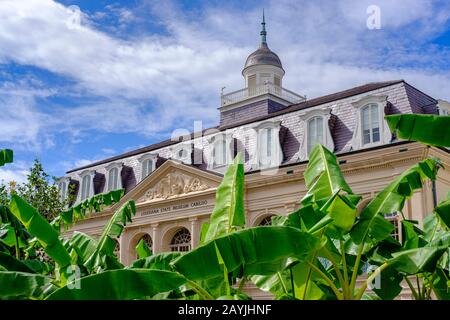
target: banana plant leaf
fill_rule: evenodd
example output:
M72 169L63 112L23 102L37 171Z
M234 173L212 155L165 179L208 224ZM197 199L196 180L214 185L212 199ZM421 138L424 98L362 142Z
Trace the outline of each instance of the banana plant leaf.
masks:
M84 218L89 214L96 212L100 212L104 206L109 206L120 201L124 194L125 190L123 189L119 189L117 190L113 190L106 193L97 194L92 197L87 199L73 207L70 208L60 213L61 220L68 225L74 224L73 223Z
M429 247L428 246L419 248L407 250L395 253L392 254L393 258L388 261L388 265L394 268L399 272L402 272L409 275L412 275L423 272L433 272L436 268L437 263L438 261L448 248L448 246L444 246L436 247L437 246Z
M450 228L450 198L439 203L436 207L434 211L440 218L447 228Z
M4 268L5 270L10 271L16 271L28 273L34 273L34 271L21 261L8 254L0 252L0 266Z
M51 283L52 279L48 277L38 274L14 271L0 271L0 298L5 299L19 299L30 298L37 299L42 298L43 294L46 289Z
M80 259L81 264L84 264L87 260L94 252L98 245L97 241L93 238L81 232L75 231L74 232L69 242L70 247L74 249Z
M445 147L450 147L450 116L442 116L418 114L402 114L400 115L390 115L385 117L391 131L391 132L396 133L399 138L411 141L419 141L429 145Z
M266 226L251 228L231 233L213 240L181 256L171 263L175 270L192 280L204 280L222 276L224 271L223 266L225 266L229 273L243 267L243 275L267 275L282 270L288 257L294 257L300 260L306 257L309 253L320 245L319 240L315 237L307 233L291 227L277 226Z
M308 192L301 201L304 205L330 197L339 190L345 191L349 194L353 194L352 190L345 180L337 162L336 156L322 145L319 144L314 147L309 156L309 162L306 170L304 174L305 183L308 189Z
M448 270L444 270L440 268L436 268L435 278L432 285L434 293L435 293L437 298L440 300L450 300L450 284L448 281L449 276L449 272Z
M242 161L241 153L238 153L232 164L228 168L219 187L217 188L215 206L211 215L208 228L202 240L206 242L220 236L224 235L244 226L245 222L244 197L244 167Z
M3 149L1 150L0 151L0 166L4 166L7 163L12 163L13 161L13 150L7 149Z
M79 281L79 289L73 289L78 283L72 282L50 294L46 299L49 300L125 300L149 298L157 294L170 291L176 289L186 283L186 279L177 273L159 270L131 269L123 269L119 270L107 271L82 278Z
M403 275L396 270L396 269L392 267L388 267L379 274L378 279L375 279L372 290L376 293L377 296L384 300L392 300L399 295L402 290L401 283L403 279Z
M133 200L129 200L121 206L114 214L106 226L101 236L95 249L84 264L87 269L92 271L96 268L104 266L105 263L104 256L114 257L114 250L117 242L113 239L118 239L122 233L124 227L128 222L132 222L132 218L136 212L135 202Z
M412 196L414 190L422 188L422 182L427 178L434 180L436 177L437 171L441 165L436 159L427 159L420 162L407 170L393 181L374 198L362 211L357 222L351 231L351 235L356 244L363 242L367 235L378 241L388 238L394 227L384 217L385 214L401 211L406 200Z
M162 270L166 270L171 271L170 262L181 256L182 252L165 252L157 254L150 256L134 261L132 265L126 268L153 269Z
M11 197L10 210L20 221L25 227L29 233L36 237L44 248L45 252L62 268L66 267L72 262L69 254L59 239L59 234L37 211L37 210L17 195L12 195Z
M148 257L152 255L152 252L145 242L144 239L141 239L136 246L136 251L139 259L142 259Z

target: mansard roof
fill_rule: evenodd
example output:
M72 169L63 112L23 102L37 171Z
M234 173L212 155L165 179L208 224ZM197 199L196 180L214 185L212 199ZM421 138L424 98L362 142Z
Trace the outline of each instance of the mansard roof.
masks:
M225 130L237 127L275 117L281 115L329 103L368 92L403 83L421 93L432 101L436 101L435 99L423 93L411 86L403 80L393 80L395 81L374 82L342 91L304 101L300 103L291 105L279 110L263 115L258 115L249 120L238 122L223 126L217 126L206 129L201 132L191 133L190 138L192 139L201 136L210 129ZM70 173L100 165L141 154L179 143L181 140L181 136L179 140L168 139L145 147L134 150L77 168L67 171L67 173ZM411 107L415 113L414 106Z

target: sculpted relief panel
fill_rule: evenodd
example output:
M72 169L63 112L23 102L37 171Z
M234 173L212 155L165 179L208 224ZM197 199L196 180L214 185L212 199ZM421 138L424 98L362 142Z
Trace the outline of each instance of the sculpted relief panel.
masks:
M150 189L146 192L144 196L140 198L138 202L144 202L153 200L166 199L193 192L206 190L212 187L206 182L197 177L192 177L180 172L178 172L174 171L170 172L158 182Z

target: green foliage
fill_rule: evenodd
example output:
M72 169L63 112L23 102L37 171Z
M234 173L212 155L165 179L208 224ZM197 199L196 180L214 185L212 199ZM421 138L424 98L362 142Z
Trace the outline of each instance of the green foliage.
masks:
M44 295L44 291L49 287L52 280L51 278L42 275L31 273L20 272L16 271L0 271L0 298L3 299L7 298L12 299L42 299Z
M133 200L128 200L115 212L105 228L101 236L95 249L84 264L87 269L92 271L97 268L104 269L107 267L108 256L109 257L115 258L114 251L116 245L116 241L120 236L126 223L131 222L136 212L135 203Z
M71 261L70 256L60 241L58 232L39 214L37 210L20 197L17 195L12 195L10 207L11 211L25 227L29 233L36 237L44 248L46 253L57 263L63 268L69 265Z
M401 114L397 115L390 115L385 117L390 129L394 133L396 133L399 138L414 141L419 141L426 144L431 145L445 147L450 147L450 116L422 115L424 114Z
M221 183L216 192L216 197L215 206L203 237L201 237L203 243L215 238L231 232L240 228L244 227L245 223L244 202L244 169L241 154L239 153L227 170Z
M136 251L139 259L142 259L148 257L152 255L152 252L145 242L144 239L141 239L138 243L136 247Z
M124 189L119 189L104 193L98 194L80 203L75 206L65 210L61 212L60 216L63 222L70 225L84 218L89 214L96 212L101 212L105 206L109 206L114 204L120 201L124 194Z
M303 258L312 250L317 248L320 243L316 238L309 234L290 227L274 226L267 226L265 227L256 227L234 232L214 239L181 256L176 260L172 264L175 269L191 280L198 280L211 279L223 275L224 267L230 272L236 271L241 268L243 275L258 275L270 274L279 271L285 264L285 260L289 257L294 256L299 259ZM199 261L208 261L208 263L199 263Z
M78 283L70 283L54 292L47 297L48 300L125 300L150 298L156 294L171 291L183 285L186 281L182 276L176 273L168 271L139 269L124 269L108 271L85 277L79 280L79 289L73 289Z
M422 188L423 182L426 178L434 180L436 177L437 171L441 165L437 160L431 159L427 159L420 162L407 170L393 181L384 189L365 207L361 213L358 221L351 233L352 238L358 245L365 240L367 236L371 237L374 241L381 241L387 238L393 230L393 226L384 218L384 214L402 211L406 199L410 198L413 194L414 190Z
M32 206L36 208L40 214L44 216L47 221L52 221L64 208L68 203L68 201L61 201L58 187L49 180L51 180L49 176L44 170L40 161L36 159L33 164L27 177L27 181L23 185L18 185L14 192L17 194Z

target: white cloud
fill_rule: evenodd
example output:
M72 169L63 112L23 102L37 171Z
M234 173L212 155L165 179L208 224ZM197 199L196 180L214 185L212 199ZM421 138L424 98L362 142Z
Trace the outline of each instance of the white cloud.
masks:
M19 184L23 183L27 181L27 175L29 171L30 164L23 161L15 161L17 162L0 167L0 184L7 184L11 181L15 181Z

